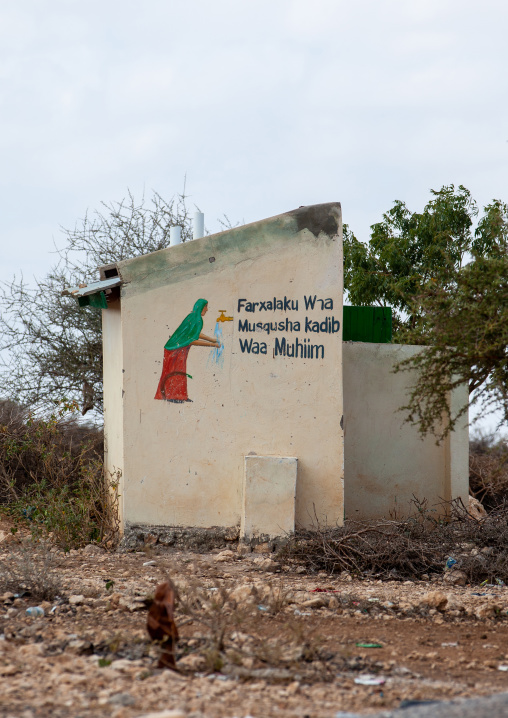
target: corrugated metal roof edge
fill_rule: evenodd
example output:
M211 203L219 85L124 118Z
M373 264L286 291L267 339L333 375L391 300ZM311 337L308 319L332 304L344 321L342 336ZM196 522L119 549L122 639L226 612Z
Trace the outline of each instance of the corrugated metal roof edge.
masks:
M67 288L62 291L62 296L70 296L77 298L92 295L115 287L120 285L122 281L120 277L118 276L95 282L92 282L75 287Z

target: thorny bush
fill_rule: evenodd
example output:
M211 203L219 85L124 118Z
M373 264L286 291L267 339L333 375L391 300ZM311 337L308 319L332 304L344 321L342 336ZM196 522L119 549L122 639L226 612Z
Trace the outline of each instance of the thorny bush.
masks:
M480 436L470 441L469 464L470 493L482 503L487 510L491 510L501 507L508 498L508 443L506 439L495 440L491 437Z
M424 574L443 574L447 558L451 556L457 561L455 568L465 572L468 582L475 583L501 581L508 583L508 506L502 506L480 520L471 518L460 501L453 501L448 507L449 512L446 520L435 518L425 505L416 503L416 515L400 520L384 520L365 522L347 520L343 527L314 526L311 530L299 529L279 552L280 558L295 565L301 565L311 572L323 570L335 575L344 571L358 577L367 576L387 580L421 579Z
M300 659L311 650L309 640L297 641L293 627L287 616L280 615L288 603L291 592L282 580L274 580L231 589L225 586L222 581L214 581L214 585L205 587L195 577L179 585L178 615L186 618L177 618L178 628L192 621L198 629L193 636L192 645L186 644L185 639L181 640L179 646L185 655L196 654L203 658L203 668L209 671L224 670L228 672L234 668L258 662L262 665L280 665ZM284 625L292 636L289 645L262 630L268 616Z
M62 404L57 411L48 418L35 418L11 402L1 402L0 407L0 510L8 514L17 523L27 524L36 538L48 536L64 550L83 546L93 541L108 546L115 545L118 536L117 493L119 476L105 476L102 457L103 447L103 432L92 426L80 425L67 416L76 408L72 405Z
M33 545L25 545L10 550L7 558L0 563L0 589L2 593L8 591L20 594L29 594L31 598L40 601L53 599L62 592L62 584L48 542L41 541Z

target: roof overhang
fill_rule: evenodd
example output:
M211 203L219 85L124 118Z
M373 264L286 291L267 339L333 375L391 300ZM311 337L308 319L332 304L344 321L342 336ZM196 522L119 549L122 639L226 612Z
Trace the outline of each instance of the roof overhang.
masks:
M91 282L87 284L83 283L75 287L66 288L62 292L62 296L71 296L78 300L80 306L93 306L99 308L107 308L107 294L110 294L113 289L120 286L122 279L118 276L116 276L95 282Z

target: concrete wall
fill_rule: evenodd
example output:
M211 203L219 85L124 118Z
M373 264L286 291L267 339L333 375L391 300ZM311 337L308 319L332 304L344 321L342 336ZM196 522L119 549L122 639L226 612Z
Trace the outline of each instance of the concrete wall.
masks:
M117 369L112 369L114 387L106 398L107 437L122 435L122 488L124 520L128 523L205 527L240 524L245 455L297 457L296 523L311 525L315 510L320 520L341 521L343 516L342 354L342 242L340 204L330 204L304 208L279 216L117 264L123 283L121 294L121 339L108 339L110 350L122 357L121 385L123 408L118 407ZM209 300L202 331L209 336L222 331L222 354L203 346L191 346L187 362L189 402L179 404L154 399L161 372L165 343L200 297ZM216 323L222 309L232 321ZM313 308L305 304L305 298L316 298ZM265 310L275 300L276 309ZM267 323L278 327L267 332ZM110 347L118 340L123 347ZM120 460L110 455L110 463Z
M345 490L345 518L370 519L384 517L404 516L411 512L411 501L413 494L420 499L426 498L431 508L438 510L440 501L460 497L467 503L468 491L468 435L467 420L438 447L433 436L421 439L416 428L403 422L404 414L397 410L407 402L408 390L413 380L410 372L392 373L394 364L420 351L420 347L410 346L345 342L343 346ZM465 386L453 392L452 410L467 403L468 392Z
M104 416L105 448L105 471L111 475L122 475L124 465L123 444L123 352L121 314L120 300L110 303L107 309L102 311L103 345ZM120 491L119 506L120 516L123 521L123 497Z

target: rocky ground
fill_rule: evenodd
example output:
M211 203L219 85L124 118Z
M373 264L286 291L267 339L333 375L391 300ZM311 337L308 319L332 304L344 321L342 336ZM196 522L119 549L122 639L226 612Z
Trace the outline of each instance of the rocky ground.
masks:
M7 535L0 544L0 715L27 718L53 716L133 718L160 711L174 711L167 716L226 718L236 716L330 718L345 711L368 714L405 705L405 701L442 700L492 694L508 687L508 588L504 586L458 586L444 581L445 575L415 582L383 582L371 579L353 580L350 576L308 575L293 567L279 564L268 554L221 551L205 554L168 550L161 554L149 547L137 553L108 553L92 546L65 554L53 548L36 546ZM176 583L180 596L175 618L181 635L177 653L178 672L155 669L159 647L150 643L146 630L146 598L168 575ZM58 598L37 602L22 588L35 580L55 582ZM27 617L26 608L37 605L44 609L43 617ZM13 575L18 576L18 588L12 586Z

